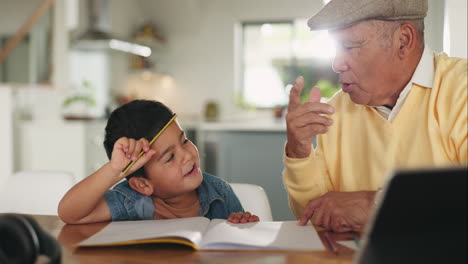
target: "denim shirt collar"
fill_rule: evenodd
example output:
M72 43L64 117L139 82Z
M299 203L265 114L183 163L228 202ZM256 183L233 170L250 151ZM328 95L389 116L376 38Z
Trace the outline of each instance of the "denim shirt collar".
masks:
M113 220L138 220L147 220L154 219L155 208L151 196L147 196L140 193L131 188L126 180L113 187L110 191L106 192L105 198L111 210ZM197 189L198 198L200 203L200 216L211 217L224 217L223 214L225 210L219 211L219 206L213 206L214 201L219 201L223 206L227 206L226 203L229 202L229 206L233 206L235 208L230 208L226 211L238 211L243 210L235 195L226 188L227 184L216 176L213 176L207 173L203 173L203 180ZM237 203L231 201L229 198L233 196L237 199ZM119 199L118 197L123 197Z
M224 203L224 200L219 194L213 186L213 184L210 184L210 178L205 175L207 174L203 173L203 180L199 187L197 189L200 205L200 214L201 216L205 216L208 212L210 210L210 206L214 201L219 200L223 201Z

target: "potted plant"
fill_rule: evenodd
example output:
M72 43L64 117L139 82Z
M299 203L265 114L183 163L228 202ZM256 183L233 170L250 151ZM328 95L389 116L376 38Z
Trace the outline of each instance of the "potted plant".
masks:
M96 105L96 102L94 98L94 88L90 82L85 79L82 83L82 89L79 91L66 98L62 106L64 119L69 120L85 120L92 119L89 113L90 108Z

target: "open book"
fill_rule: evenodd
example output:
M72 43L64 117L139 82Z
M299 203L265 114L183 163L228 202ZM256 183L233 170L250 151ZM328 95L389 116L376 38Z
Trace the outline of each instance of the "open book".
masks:
M219 219L210 220L204 217L187 218L164 220L153 220L112 222L96 234L78 244L78 246L111 246L150 243L173 243L187 245L197 250L290 250L313 251L325 250L320 238L312 225L298 226L296 221L274 222L257 222L241 224L233 224L225 220Z

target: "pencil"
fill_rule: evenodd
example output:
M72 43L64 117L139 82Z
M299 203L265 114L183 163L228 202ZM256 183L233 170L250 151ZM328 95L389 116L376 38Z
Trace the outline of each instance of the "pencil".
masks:
M358 248L360 247L360 239L358 235L355 235L354 238L355 243Z
M330 237L328 232L324 232L324 237L326 242L329 246L333 253L336 254L338 253L338 250L334 243Z
M156 140L166 129L178 115L174 114L173 115L169 121L166 124L153 138L149 143L150 148L151 146ZM144 153L144 151L142 150L137 157L137 159L130 162L127 165L124 169L121 174L121 176L125 175L128 171L138 160Z

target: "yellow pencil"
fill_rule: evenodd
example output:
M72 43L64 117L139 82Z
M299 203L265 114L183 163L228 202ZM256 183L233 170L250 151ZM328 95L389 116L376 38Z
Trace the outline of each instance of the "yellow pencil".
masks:
M151 146L155 141L166 129L172 122L177 116L175 113L172 117L166 124L153 138L149 143L150 148ZM133 161L130 162L124 169L121 174L121 176L125 175L128 171L144 153L144 151L142 150L137 157L137 159Z
M330 248L330 249L334 254L338 254L338 250L335 244L327 231L324 233L324 237L326 242Z

